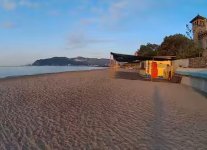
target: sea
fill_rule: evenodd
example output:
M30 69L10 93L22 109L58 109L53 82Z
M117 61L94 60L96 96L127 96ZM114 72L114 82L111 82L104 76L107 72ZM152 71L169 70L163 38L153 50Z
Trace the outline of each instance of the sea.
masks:
M88 70L105 69L102 67L98 67L80 66L19 66L15 67L0 67L0 78L15 77L19 76L36 75L43 74L54 73L58 73L72 71L84 71Z

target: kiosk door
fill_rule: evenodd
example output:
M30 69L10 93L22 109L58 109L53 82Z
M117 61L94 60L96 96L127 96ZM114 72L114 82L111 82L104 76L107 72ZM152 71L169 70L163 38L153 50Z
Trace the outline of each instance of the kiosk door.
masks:
M158 76L158 72L157 63L156 62L152 62L151 67L152 68L151 71L151 77L153 78L157 78Z

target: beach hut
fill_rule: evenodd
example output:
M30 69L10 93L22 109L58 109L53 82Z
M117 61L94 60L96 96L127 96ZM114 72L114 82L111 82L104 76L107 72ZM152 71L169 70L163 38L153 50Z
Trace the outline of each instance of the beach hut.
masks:
M127 55L123 54L111 53L111 56L112 54L114 60L118 62L133 63L139 63L140 65L139 74L150 78L161 78L168 79L170 80L174 74L173 60L177 59L176 58L175 56L146 56L148 57L142 56Z
M147 60L145 61L144 62L146 67L145 67L143 72L140 72L140 74L148 76L154 78L160 78L169 79L169 81L172 77L174 73L173 64L174 63L170 60L157 61L153 60Z

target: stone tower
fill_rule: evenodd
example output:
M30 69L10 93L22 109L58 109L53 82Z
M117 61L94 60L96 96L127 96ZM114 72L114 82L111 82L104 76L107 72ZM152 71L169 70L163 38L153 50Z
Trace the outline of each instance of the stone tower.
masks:
M200 35L205 32L207 31L207 23L206 18L199 15L198 15L189 22L192 24L193 38L194 41L199 44L202 44L198 42L201 40L200 39Z
M194 42L198 44L200 46L205 49L207 48L207 20L206 18L199 15L198 15L189 22L192 24L193 38Z

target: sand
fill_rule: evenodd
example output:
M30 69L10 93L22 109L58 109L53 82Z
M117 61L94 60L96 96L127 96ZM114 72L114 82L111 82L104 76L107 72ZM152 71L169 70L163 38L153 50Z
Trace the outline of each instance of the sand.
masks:
M190 88L179 84L126 79L122 78L112 78L109 70L98 70L94 71L90 71L66 73L39 76L23 77L11 79L0 80L0 150L15 149L55 149L59 150L78 149L115 149L164 150L203 150L207 149L207 101L206 97Z

